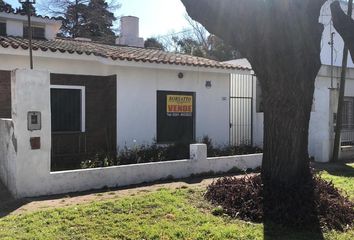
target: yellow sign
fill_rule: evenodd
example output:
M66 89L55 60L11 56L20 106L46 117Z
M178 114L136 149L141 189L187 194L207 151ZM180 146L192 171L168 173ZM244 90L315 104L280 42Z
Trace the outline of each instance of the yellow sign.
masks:
M167 95L167 115L170 116L192 116L193 110L193 98L192 96L184 95Z

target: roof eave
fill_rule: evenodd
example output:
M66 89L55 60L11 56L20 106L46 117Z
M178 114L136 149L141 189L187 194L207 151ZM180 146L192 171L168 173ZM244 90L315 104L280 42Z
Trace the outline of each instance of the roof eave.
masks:
M246 69L235 69L221 68L201 66L191 66L179 64L160 63L136 61L120 60L114 60L110 58L105 58L100 56L79 54L74 52L75 53L69 53L65 52L60 54L56 52L36 50L37 51L33 51L33 56L36 57L48 58L59 59L78 60L85 61L96 61L106 65L126 67L135 67L155 69L163 69L167 70L170 69L184 71L199 71L217 73L225 73L229 74L234 73L248 74L250 71ZM20 48L15 49L11 47L5 48L0 46L0 54L12 55L21 56L28 56L28 50Z

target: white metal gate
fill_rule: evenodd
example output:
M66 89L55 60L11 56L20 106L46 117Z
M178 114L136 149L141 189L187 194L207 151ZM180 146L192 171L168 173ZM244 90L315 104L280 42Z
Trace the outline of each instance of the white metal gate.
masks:
M249 145L253 145L253 129L252 125L253 119L253 95L254 79L252 75L231 74L230 83L230 144L234 146Z

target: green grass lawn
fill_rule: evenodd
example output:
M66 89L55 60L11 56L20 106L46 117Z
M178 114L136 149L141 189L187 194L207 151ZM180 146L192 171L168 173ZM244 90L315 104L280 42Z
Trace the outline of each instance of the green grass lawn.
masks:
M269 239L315 239L319 237L310 232L304 232L281 228L277 226L272 226L273 230L265 235L263 224L254 224L231 219L225 216L219 217L211 215L212 206L203 200L203 189L187 188L174 190L163 189L150 193L143 193L133 196L118 198L112 200L100 201L88 204L57 209L47 210L15 216L8 216L0 219L0 239L121 239ZM354 200L354 164L345 168L323 172L323 177L334 182L336 186L346 191ZM354 228L346 233L328 232L324 233L324 239L354 239Z

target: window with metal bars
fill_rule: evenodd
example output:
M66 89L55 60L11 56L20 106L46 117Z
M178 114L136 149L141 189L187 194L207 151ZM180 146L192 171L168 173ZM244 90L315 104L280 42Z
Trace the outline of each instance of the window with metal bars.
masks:
M0 36L6 36L7 34L6 27L6 23L4 22L0 22Z
M45 31L44 27L31 26L33 27L31 27L32 31L32 38L35 39L45 39ZM28 28L29 30L28 26L24 26L23 29L23 34L24 38L28 38L29 37L28 34L29 36Z
M51 88L51 108L52 130L54 132L82 132L82 91L79 89L59 89Z
M354 129L354 97L345 97L344 100L342 115L342 128L343 130L347 130Z

